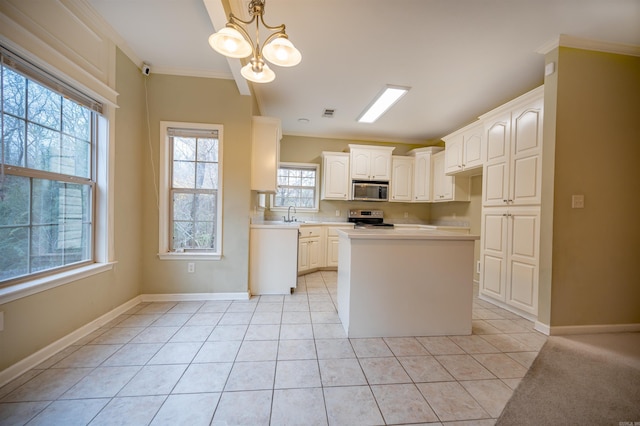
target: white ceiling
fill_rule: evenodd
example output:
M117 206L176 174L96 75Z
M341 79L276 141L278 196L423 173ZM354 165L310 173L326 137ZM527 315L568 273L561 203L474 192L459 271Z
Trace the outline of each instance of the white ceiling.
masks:
M264 19L270 25L285 24L290 39L303 54L302 63L292 68L270 67L277 73L275 82L261 85L252 83L262 114L282 118L284 134L420 143L439 138L472 121L479 115L543 83L544 56L536 51L557 39L560 34L615 43L640 45L640 0L267 0ZM226 22L221 0L87 0L121 38L118 43L133 60L150 64L152 73L231 78L239 69L239 60L227 60L208 46L207 37ZM397 105L374 124L358 124L356 118L386 84L409 86L411 90ZM231 0L231 9L237 15L247 17L245 0ZM324 108L336 109L334 118L322 118ZM237 81L240 90L248 84L240 77Z

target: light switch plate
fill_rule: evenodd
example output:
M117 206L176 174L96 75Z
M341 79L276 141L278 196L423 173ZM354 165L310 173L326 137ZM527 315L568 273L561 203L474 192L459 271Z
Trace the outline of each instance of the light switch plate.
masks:
M577 208L584 208L584 195L572 195L572 208L576 209Z

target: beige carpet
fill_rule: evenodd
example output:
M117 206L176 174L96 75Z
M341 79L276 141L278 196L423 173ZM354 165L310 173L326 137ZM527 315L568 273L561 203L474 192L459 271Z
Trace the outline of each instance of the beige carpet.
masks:
M640 422L640 333L607 334L549 338L504 409L496 425L613 425Z

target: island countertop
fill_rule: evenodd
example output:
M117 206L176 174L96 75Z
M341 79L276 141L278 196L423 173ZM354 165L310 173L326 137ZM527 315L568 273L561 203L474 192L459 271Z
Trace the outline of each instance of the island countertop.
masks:
M362 229L342 229L337 231L339 236L346 237L353 240L360 239L364 240L368 239L397 240L455 240L459 241L470 240L477 240L480 238L478 235L468 234L460 232L439 230L435 229L398 229L368 228Z

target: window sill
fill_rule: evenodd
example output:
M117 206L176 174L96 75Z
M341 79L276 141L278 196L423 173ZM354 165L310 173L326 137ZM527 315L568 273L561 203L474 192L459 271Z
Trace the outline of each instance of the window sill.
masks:
M179 253L172 252L168 253L159 253L158 256L160 260L213 260L217 261L222 259L222 255L219 253Z
M60 286L85 278L107 271L112 270L116 262L110 262L106 263L97 263L52 275L12 285L5 288L0 288L0 305Z

